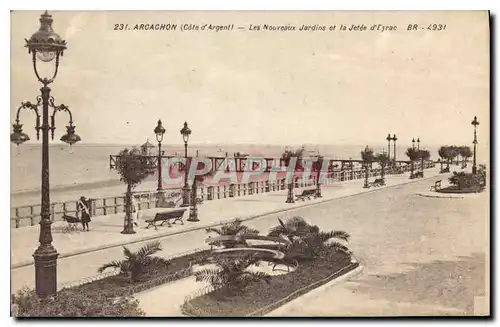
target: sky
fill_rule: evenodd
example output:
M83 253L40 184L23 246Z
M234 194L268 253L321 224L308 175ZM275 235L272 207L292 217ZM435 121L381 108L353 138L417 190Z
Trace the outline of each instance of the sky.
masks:
M411 139L419 137L423 144L472 144L471 120L476 115L481 123L478 133L481 147L489 143L489 32L487 12L173 12L57 12L51 12L54 19L53 28L68 43L52 91L56 104L63 103L71 107L77 132L85 143L141 143L147 138L154 140L153 130L159 118L167 130L163 141L175 145L183 142L179 132L185 119L192 130L191 143L318 144L373 144L378 138L383 146L388 133L398 134L398 142L411 144ZM39 11L14 11L11 15L11 121L20 101L35 100L41 86L36 80L24 40L39 29ZM366 32L277 32L248 30L249 24L335 25L374 24L397 25L398 31ZM127 24L131 27L139 23L208 24L234 24L248 29L214 32L113 30L113 24ZM446 24L446 31L406 31L409 23L427 27L431 23ZM26 132L35 140L33 113L24 112L21 117ZM63 133L68 118L58 113L56 135L58 140Z

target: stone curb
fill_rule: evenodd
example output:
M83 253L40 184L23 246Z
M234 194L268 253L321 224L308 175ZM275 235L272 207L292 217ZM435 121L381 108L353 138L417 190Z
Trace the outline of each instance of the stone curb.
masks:
M257 310L251 313L246 315L245 317L258 317L265 316L281 307L290 303L297 299L307 296L318 289L322 289L322 287L331 283L336 283L337 280L343 281L353 275L361 272L363 268L358 261L354 260L351 264L337 271L331 275L321 280L315 282L300 289L296 291L284 298L263 308ZM327 282L316 287L314 286L326 279L330 279ZM347 270L348 271L342 274L343 270ZM340 279L345 276L347 276L343 279ZM337 274L342 273L339 275Z
M424 197L433 198L437 198L456 199L460 199L473 198L478 197L481 193L458 194L453 194L439 193L435 194L431 193L426 193L420 192L415 194Z
M338 284L346 281L355 276L361 274L364 269L364 267L360 262L359 266L336 278L335 278L328 282L316 288L315 288L308 292L280 306L275 309L264 315L264 317L273 317L269 315L287 305L292 305L294 301L299 300L305 300L316 297L325 292L332 287Z
M65 253L59 255L58 259L60 259L88 253L136 243L162 238L168 236L181 234L208 228L218 226L238 219L242 221L246 221L283 212L288 212L329 202L354 196L366 194L403 185L422 181L437 177L438 176L434 176L413 180L409 180L403 183L371 189L368 190L329 199L325 199L311 203L305 203L301 205L290 208L283 208L253 215L240 217L235 217L222 221L209 223L204 225L198 225L188 229L171 232L165 232L147 236L124 242L123 241L115 242L110 244L84 249L80 249ZM34 260L30 259L22 262L11 265L11 270L29 266L34 264Z

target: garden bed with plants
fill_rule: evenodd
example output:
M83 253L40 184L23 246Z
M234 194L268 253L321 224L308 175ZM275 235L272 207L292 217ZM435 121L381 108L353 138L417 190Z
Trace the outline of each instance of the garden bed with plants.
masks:
M486 175L485 168L482 164L477 174L468 173L464 172L453 172L453 175L449 178L450 186L436 190L436 192L441 193L465 194L470 193L477 193L481 192L485 189L486 183Z
M197 281L208 283L210 287L204 288L210 292L196 296L187 297L181 308L184 315L198 317L225 317L262 316L292 300L356 268L360 264L353 262L351 253L345 245L350 237L345 231L321 231L318 226L310 224L300 217L293 217L284 222L278 218L279 225L271 229L266 237L255 238L259 231L247 227L237 221L223 226L219 229L207 229L220 235L210 244L223 248L220 250L212 252L212 256L207 260L210 264L193 273ZM270 262L284 265L294 269L286 269L279 274L262 268ZM271 244L249 245L246 240L267 239ZM273 257L267 259L260 256L262 248L275 251ZM281 242L272 242L278 238Z
M460 188L457 186L452 185L454 186L450 186L436 190L437 193L458 194L462 194L477 193L482 192L485 188L484 186L480 185L474 185L467 187Z
M105 277L105 278L71 288L78 291L91 291L96 290L111 297L115 297L131 295L165 283L175 281L190 276L192 273L191 265L202 263L208 256L210 251L206 250L170 259L166 265L159 262L153 262L143 267L140 274L137 279L133 281L130 276L124 274L120 274L113 276Z
M165 283L172 282L193 275L198 282L209 282L211 292L185 302L182 308L185 314L193 316L260 316L359 266L351 261L351 253L345 245L350 236L344 231L321 231L318 226L310 224L300 217L294 217L284 222L278 218L280 225L270 229L268 236L259 236L259 231L245 226L238 220L223 225L219 228L207 228L207 233L218 233L217 237L208 240L213 250L204 250L169 259L154 255L162 250L160 241L152 241L135 251L124 247L124 260L109 262L98 269L101 273L111 268L119 270L118 274L59 291L56 297L39 299L33 290L24 290L11 297L16 317L71 317L140 316L144 315L137 301L128 296ZM279 274L274 268L264 267L267 263L284 265L289 268ZM249 240L263 240L272 244L248 244Z
M282 275L272 276L267 283L257 281L248 286L243 293L228 296L221 290L214 291L185 302L182 307L184 315L199 317L231 317L254 316L262 316L274 310L292 300L358 267L359 263L352 263L349 255L337 252L328 254L321 258L315 259L300 263L299 267L295 271Z
M211 251L204 250L169 259L153 256L156 252L161 251L161 244L157 241L146 244L135 253L124 247L125 260L120 261L114 261L101 267L98 272L102 272L110 268L117 268L121 270L117 274L77 286L63 289L57 293L57 297L39 299L34 292L34 290L24 289L12 296L12 302L15 308L15 316L22 317L88 317L125 316L140 316L145 315L136 300L128 298L129 296L165 283L172 282L192 275L192 266L196 264L203 264Z

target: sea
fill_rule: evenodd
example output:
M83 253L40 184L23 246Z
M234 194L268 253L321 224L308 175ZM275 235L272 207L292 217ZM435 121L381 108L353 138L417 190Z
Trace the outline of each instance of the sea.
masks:
M110 196L124 192L124 184L120 182L118 174L109 168L110 160L110 155L115 154L126 148L138 147L141 145L77 144L71 147L65 144L51 144L50 149L50 176L51 200L65 200L69 198L76 198L78 194L99 193L105 194ZM41 144L24 144L18 147L11 145L11 206L39 203L41 179ZM285 145L253 144L195 144L188 147L188 156L214 156L221 157L239 152L254 157L280 157ZM305 144L306 154L313 155L319 153L324 156L336 159L360 159L360 153L367 145L345 145ZM165 155L184 155L184 145L173 145L163 144L162 149ZM142 184L143 189L154 189L157 176L151 175ZM407 146L397 145L396 152L398 160L407 160L405 153ZM369 145L375 153L387 151L387 143L377 145ZM437 159L437 147L427 147L433 159ZM156 148L152 148L152 153L156 154ZM291 145L292 149L301 147ZM391 156L394 148L391 144Z

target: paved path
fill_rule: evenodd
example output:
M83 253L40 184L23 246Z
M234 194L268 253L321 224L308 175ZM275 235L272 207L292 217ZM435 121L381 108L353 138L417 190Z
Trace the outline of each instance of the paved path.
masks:
M275 192L215 201L207 201L199 207L199 215L201 222L178 225L171 228L163 227L159 230L139 228L135 235L122 235L123 214L101 217L93 217L92 231L73 234L53 233L54 245L62 256L58 261L58 286L71 282L96 275L98 267L108 262L122 257L122 248L117 245L133 241L138 242L129 246L132 250L144 244L144 238L158 237L161 241L164 249L160 255L168 256L206 246L204 242L206 235L204 226L215 224L227 220L237 218L248 218L258 215L263 215L334 199L364 192L373 192L373 189L362 189L362 180L358 180L338 184L323 188L323 198L304 202L300 201L294 204L285 203L286 191ZM24 285L32 287L34 283L34 266L29 264L32 259L31 255L37 246L38 234L38 226L34 226L11 230L11 242L12 272L11 277L12 291L16 291ZM407 175L388 176L387 181L388 186L409 182ZM266 230L277 221L274 216L262 231ZM73 256L67 256L75 252L90 251L90 252ZM427 172L427 177L437 173L437 169ZM146 212L143 216L152 215L155 210ZM429 182L424 182L427 188Z
M366 195L344 199L313 208L307 208L299 211L304 217L326 229L334 228L349 231L353 235L349 246L364 265L363 273L346 283L341 283L323 291L321 295L306 300L299 298L272 312L269 316L379 316L394 315L404 316L413 315L468 315L484 313L487 303L485 304L487 274L489 270L487 259L489 255L489 204L488 193L478 197L459 199L427 198L416 195L430 183L420 182L397 188L397 192L386 190Z
M481 219L488 216L487 194L469 199L441 199L420 197L418 193L429 187L429 181L418 182L357 196L344 198L310 207L299 208L287 216L299 215L327 230L344 230L351 233L350 247L364 266L361 274L354 277L349 281L315 289L314 296L301 297L272 312L268 316L391 316L462 315L485 314L488 307L485 282L487 270L486 261L488 246L487 219ZM136 295L148 316L181 316L180 306L186 297L204 286L191 278L164 285ZM250 226L264 232L276 224L277 214L246 222Z

